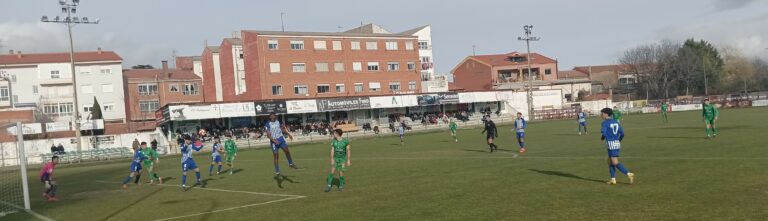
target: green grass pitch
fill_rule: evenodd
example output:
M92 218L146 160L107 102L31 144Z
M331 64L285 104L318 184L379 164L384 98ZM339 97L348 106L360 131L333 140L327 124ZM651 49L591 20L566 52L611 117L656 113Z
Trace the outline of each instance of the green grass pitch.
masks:
M454 143L447 131L407 135L404 147L395 136L352 140L352 165L347 172L347 185L344 192L322 192L330 166L329 143L290 146L296 163L305 170L290 170L281 151L280 162L287 179L281 183L274 179L271 152L265 149L243 151L238 155L235 175L208 176L209 154L196 154L195 159L208 186L182 192L180 186L180 165L178 157L163 158L159 165L159 174L170 179L167 186L142 185L123 190L118 183L128 174L129 160L85 165L62 165L57 171L60 201L52 203L43 202L40 196L41 185L36 180L37 171L30 172L33 211L56 220L160 220L168 218L172 220L767 220L768 214L768 108L721 110L719 124L719 137L707 141L700 112L669 113L670 124L663 125L658 114L626 115L624 121L626 136L622 146L622 163L637 176L636 184L629 185L625 176L617 172L620 185L610 186L604 183L609 177L604 146L599 139L599 118L589 118L589 135L578 136L576 120L540 122L531 123L526 132L527 154L516 156L517 144L510 126L502 126L497 143L503 151L490 154L479 129L459 129L459 143ZM0 220L36 220L26 213L14 213ZM194 183L192 172L188 183Z

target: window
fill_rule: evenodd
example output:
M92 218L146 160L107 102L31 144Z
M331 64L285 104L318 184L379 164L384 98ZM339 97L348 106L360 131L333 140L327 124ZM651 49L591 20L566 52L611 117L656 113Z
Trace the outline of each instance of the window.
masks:
M426 41L419 41L418 44L419 49L421 50L425 50L429 49L429 43Z
M378 50L378 47L377 42L373 41L374 42L366 42L366 49L369 50Z
M407 65L407 69L410 71L414 71L416 67L416 66L415 62L408 62Z
M240 59L243 59L244 57L244 53L240 53L239 56Z
M333 41L332 44L333 50L339 51L337 50L342 50L342 42L340 41Z
M389 90L392 92L396 92L401 90L401 87L400 82L390 82L389 85Z
M104 84L100 85L102 86L102 92L107 93L111 93L115 90L114 89L112 84Z
M111 74L111 68L101 68L100 71L101 74Z
M345 84L336 84L336 91L337 93L341 93L345 92Z
M379 63L377 62L368 62L367 70L370 71L379 71Z
M14 75L10 75L11 79L12 84L13 83L16 83L17 81L17 77L14 73Z
M326 93L330 92L330 86L327 84L318 84L317 87L317 93L319 94Z
M355 92L363 92L363 83L356 83L355 82L354 87Z
M81 89L82 93L87 94L92 94L93 92L93 87L89 85L84 85L80 87L82 88Z
M351 49L354 50L361 50L361 43L358 41L352 41L351 44Z
M158 88L157 84L153 84L153 83L151 84L140 84L138 85L138 89L139 95L153 95L157 94L158 90Z
M57 104L45 104L43 108L43 113L46 114L57 114L59 111L59 105Z
M9 101L10 99L10 91L8 86L0 86L0 101Z
M316 72L328 72L329 70L328 63L316 63L315 66Z
M344 70L344 63L335 63L334 66L334 71L339 72L343 72Z
M291 42L290 40L291 49L294 50L304 50L304 41L300 40L292 40Z
M278 40L268 40L268 49L271 50L277 50L278 48Z
M53 79L59 79L61 76L59 71L57 70L53 70L55 71L51 71L50 74L50 78Z
M115 110L115 105L113 104L106 104L102 106L104 107L103 108L105 112L111 112Z
M326 50L327 48L326 41L314 41L314 49L317 50Z
M354 72L358 72L362 71L362 62L353 62L353 70Z
M397 41L387 41L386 44L386 50L398 50L398 45Z
M159 101L140 101L139 103L140 107L140 111L146 113L151 112L155 112L159 107Z
M275 96L283 95L283 90L281 85L273 85L272 88L272 95L277 95Z
M551 69L545 69L545 75L551 75L552 73Z
M73 103L59 103L59 115L62 116L71 116L73 112L74 108Z
M182 91L183 95L198 95L199 93L199 88L197 83L185 83Z
M389 62L388 65L388 71L398 71L400 68L399 63L397 62Z
M304 63L292 63L292 71L295 73L302 73L306 72L306 64Z
M170 84L169 87L169 91L172 92L177 92L181 91L179 89L179 85L177 84Z
M416 81L410 81L409 84L409 90L413 91L417 89L417 85Z
M308 94L308 89L307 85L295 85L294 87L294 91L296 95L304 95Z
M37 85L33 85L32 88L33 94L37 94L39 93L39 89Z
M92 112L93 107L92 106L94 105L85 105L87 106L83 106L84 113L85 112Z
M270 63L270 73L280 73L280 63Z
M420 57L421 64L422 63L430 63L431 61L431 57L425 56L424 56Z
M405 44L405 49L408 50L414 50L414 48L413 41L406 41Z
M370 91L375 92L381 91L380 84L379 82L370 82L369 85Z

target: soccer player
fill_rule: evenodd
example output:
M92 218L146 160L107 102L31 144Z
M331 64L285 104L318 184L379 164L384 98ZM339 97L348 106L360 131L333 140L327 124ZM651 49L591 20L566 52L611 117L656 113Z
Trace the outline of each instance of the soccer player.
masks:
M621 112L620 112L616 106L614 106L612 110L613 112L613 119L617 121L619 123L621 123L622 117L623 117Z
M123 189L127 189L128 187L127 183L130 182L131 178L135 177L135 179L134 183L138 185L139 185L139 181L141 176L142 166L141 167L142 161L147 160L147 157L143 155L141 151L137 145L137 147L133 147L134 153L134 155L131 162L130 169L130 174L124 179L122 187ZM143 144L146 145L146 143Z
M222 167L222 161L221 156L224 152L223 148L221 144L220 139L217 135L214 139L214 143L212 146L212 160L211 164L209 168L209 176L213 175L212 174L212 171L215 165L218 165L217 175L219 175L221 171Z
M342 129L335 129L333 132L333 136L334 138L331 143L331 170L327 178L327 184L325 192L330 192L332 187L332 182L334 178L334 174L338 171L339 175L339 180L338 191L343 191L345 183L344 171L346 171L346 167L351 166L351 154L349 140L342 137L343 133Z
M290 154L287 143L284 137L285 134L293 141L293 137L281 123L277 119L276 115L273 111L269 116L269 121L265 125L265 129L267 132L267 136L270 140L273 153L273 156L275 172L277 178L282 178L279 163L279 154L278 150L282 149L286 156L290 168L299 169L294 163Z
M449 127L450 129L451 136L454 138L455 142L458 142L457 133L457 123L452 119L450 119Z
M233 140L231 135L229 133L227 136L227 141L225 141L224 146L227 158L226 157L226 161L229 167L229 174L231 175L233 174L234 166L234 161L237 154L237 149L235 141Z
M587 114L582 111L584 110L579 110L579 113L577 114L578 130L579 135L582 135L582 128L584 133L584 134L588 134L587 129L587 124L586 120Z
M399 124L397 131L398 131L401 143L401 145L404 145L404 136L406 127L404 122L398 122Z
M40 181L44 184L45 190L42 195L46 200L50 202L59 200L55 197L57 188L56 182L53 179L53 175L55 167L59 162L59 157L54 155L50 162L46 163L41 169L39 177L40 177Z
M614 186L617 183L615 177L616 169L628 176L630 184L634 183L635 174L630 172L619 162L619 158L621 147L621 142L624 137L624 132L622 127L618 121L613 117L614 113L612 109L608 108L601 109L601 112L603 120L601 128L601 141L605 139L608 153L608 165L611 178L607 183Z
M196 185L201 185L200 171L193 159L193 151L200 151L204 146L201 140L196 140L193 144L192 137L188 135L184 135L184 142L180 148L182 156L181 158L182 170L182 190L185 191L187 190L186 182L187 176L187 171L191 169L195 171L196 179ZM205 133L203 129L200 133Z
M708 98L705 98L704 100L702 116L706 125L706 138L708 139L712 137L716 137L717 135L716 121L718 120L719 113L715 106L711 104Z
M516 136L519 146L520 144L520 148L519 152L522 154L526 151L524 139L525 131L524 133L526 126L527 128L527 123L525 119L522 117L522 113L518 111L517 116L517 117L514 122L514 127L516 131Z
M141 142L140 147L142 148L141 151L143 155L147 157L147 158L148 159L143 161L144 166L143 167L148 169L148 174L150 178L150 184L154 184L154 180L158 180L159 184L162 184L162 178L158 176L155 172L154 165L158 163L160 159L156 149L152 148L148 148L146 142Z
M662 118L663 123L668 123L667 111L668 105L666 101L662 101L662 102L660 106Z
M498 150L498 146L493 143L494 139L494 138L498 137L498 134L497 129L495 124L491 119L487 119L485 122L484 130L480 133L486 133L487 130L487 132L486 136L487 140L487 144L489 145L490 151L491 153Z

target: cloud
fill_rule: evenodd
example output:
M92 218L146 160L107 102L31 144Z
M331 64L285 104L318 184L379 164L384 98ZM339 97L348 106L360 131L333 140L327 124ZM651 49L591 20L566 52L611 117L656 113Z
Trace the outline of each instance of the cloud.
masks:
M669 27L660 31L659 37L663 39L669 39L682 41L688 38L703 39L711 42L719 48L726 47L731 47L737 49L747 56L768 57L768 29L765 29L765 25L768 24L768 13L760 16L745 19L713 23L709 23Z
M60 24L40 23L26 23L4 22L0 24L0 46L3 50L0 53L5 53L9 50L21 51L24 53L36 53L65 52L69 50L69 42L67 34L66 26ZM75 47L76 51L93 51L100 47L104 50L116 51L124 60L124 66L129 67L138 64L152 64L156 67L160 60L169 60L171 53L170 48L147 45L132 39L128 36L124 36L113 33L91 33L84 31L78 31L76 26L73 34L75 39Z
M714 3L715 8L720 11L724 11L737 9L745 7L751 4L752 3L758 1L756 0L716 0Z

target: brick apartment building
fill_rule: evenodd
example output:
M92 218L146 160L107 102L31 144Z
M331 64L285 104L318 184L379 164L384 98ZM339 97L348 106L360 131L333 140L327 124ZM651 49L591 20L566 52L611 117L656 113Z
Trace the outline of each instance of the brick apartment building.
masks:
M427 41L429 33L429 26L400 33L391 33L372 24L344 32L299 32L255 31L245 30L230 38L225 38L219 46L206 46L200 59L203 76L205 101L234 101L305 98L380 95L420 92L422 75L429 75L433 69L431 54L431 42ZM423 67L421 60L430 61L429 67ZM429 51L428 57L423 55Z
M202 85L202 80L190 70L172 69L167 69L167 63L164 62L162 69L133 69L125 70L123 74L124 80L124 88L126 95L125 101L126 111L130 121L148 121L155 120L155 111L159 108L170 103L196 103L203 102L203 92L199 89Z
M517 82L522 82L528 79L527 54L523 53L513 52L506 54L480 55L467 57L454 68L451 72L454 78L454 85L468 91L491 90L497 84ZM531 53L531 71L533 74L534 80L549 81L557 80L558 76L557 69L557 61L548 57L535 53Z

